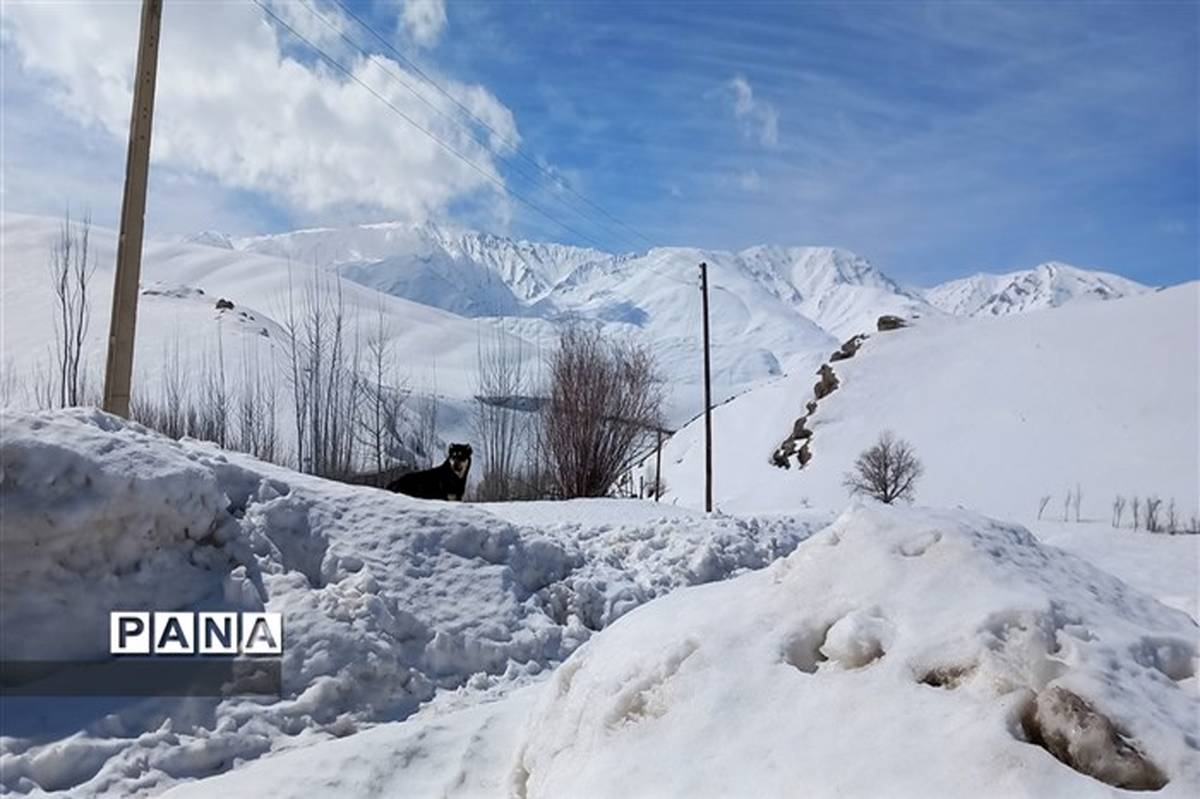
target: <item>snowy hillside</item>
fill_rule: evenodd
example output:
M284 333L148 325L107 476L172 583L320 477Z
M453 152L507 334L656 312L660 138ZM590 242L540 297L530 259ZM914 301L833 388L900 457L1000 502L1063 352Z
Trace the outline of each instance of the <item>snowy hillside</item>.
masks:
M1149 288L1136 282L1110 273L1088 270L1056 262L1047 262L1032 269L1004 274L981 273L941 284L925 291L924 296L929 303L948 313L965 316L999 316L1061 306L1072 302L1116 299L1148 292Z
M629 500L559 503L547 518L519 506L506 511L526 519L515 524L478 507L431 502L320 480L194 442L175 442L97 410L0 414L0 496L5 512L0 545L0 634L7 659L94 659L108 652L108 612L119 609L280 611L284 616L283 695L279 698L68 700L8 697L1 700L0 792L72 791L74 795L153 793L179 781L208 775L276 749L346 736L374 722L403 719L440 693L528 683L634 607L676 588L724 578L764 566L792 551L814 528L819 517L756 519L718 518ZM88 675L58 672L57 678L87 683Z
M813 396L814 373L798 373L738 397L714 410L715 493L718 507L728 511L796 508L801 501L831 509L847 500L842 478L858 454L887 429L912 442L926 469L917 487L918 502L964 507L1005 518L1032 520L1042 496L1051 496L1060 518L1066 493L1081 488L1083 516L1107 520L1116 495L1174 499L1183 519L1200 514L1200 433L1197 409L1200 405L1199 284L1193 283L1111 302L1074 304L1053 311L984 319L922 319L912 328L873 334L854 358L832 364L841 387L820 401L810 421L812 461L802 469L773 467L769 458ZM662 462L670 499L692 507L703 506L703 424L694 423L668 441Z
M316 269L311 264L211 245L211 234L204 244L147 241L143 261L135 359L136 381L152 390L160 377L166 352L179 344L184 360L195 368L199 360L215 357L220 340L228 374L238 376L244 359L255 358L277 365L281 377L286 354L283 350L281 328L287 313L289 284L299 305ZM439 390L453 396L468 397L473 389L478 339L491 335L492 326L484 320L473 320L347 282L343 287L347 313L365 342L382 309L386 330L398 359L405 367L432 365L431 353L436 353ZM24 378L49 365L49 346L53 339L52 293L46 261L62 221L43 217L7 214L1 219L4 263L3 330L4 354L14 372ZM91 286L92 319L85 347L86 362L99 374L104 362L116 243L115 232L93 226L90 241L96 270ZM214 306L223 297L235 305L225 311ZM399 376L418 379L421 369L415 368Z

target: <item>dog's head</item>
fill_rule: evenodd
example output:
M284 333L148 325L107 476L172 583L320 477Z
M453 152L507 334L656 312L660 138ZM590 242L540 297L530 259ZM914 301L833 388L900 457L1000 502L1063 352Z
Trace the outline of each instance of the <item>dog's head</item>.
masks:
M448 452L448 461L452 470L460 478L465 476L470 466L472 454L472 449L470 445L466 444L450 444Z

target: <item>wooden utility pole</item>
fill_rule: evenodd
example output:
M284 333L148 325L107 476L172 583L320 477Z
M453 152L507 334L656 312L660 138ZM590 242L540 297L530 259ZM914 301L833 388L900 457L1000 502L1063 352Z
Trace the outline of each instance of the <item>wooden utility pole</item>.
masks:
M125 181L122 205L106 366L103 407L106 411L125 417L129 415L132 365L143 239L149 157L162 7L162 0L143 0L140 37L137 56Z
M713 508L713 501L712 482L713 478L712 463L711 382L710 368L709 315L707 272L707 263L701 262L700 268L703 321L704 372L704 405L706 442L705 461L705 506L706 512L711 512Z
M662 439L662 432L661 428L656 428L656 466L654 486L654 494L656 503L660 500L661 488L661 461Z

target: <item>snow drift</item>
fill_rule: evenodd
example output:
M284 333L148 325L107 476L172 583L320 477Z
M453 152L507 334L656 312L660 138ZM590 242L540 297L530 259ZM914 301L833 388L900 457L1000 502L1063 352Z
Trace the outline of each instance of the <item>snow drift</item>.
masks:
M553 675L528 723L513 773L515 793L524 797L657 795L964 796L979 791L1008 796L1111 796L1110 785L1186 797L1200 791L1200 701L1196 674L1198 637L1196 622L1070 554L1040 544L1026 530L963 512L857 506L777 565L733 581L676 592L630 614L585 645Z
M106 702L4 698L5 737L0 738L0 783L6 791L73 790L80 794L149 792L183 779L211 774L268 751L317 737L344 736L373 721L405 718L442 689L520 681L562 660L589 637L639 604L673 589L758 568L791 551L810 530L807 522L785 519L757 522L667 512L621 524L621 508L642 503L612 500L606 526L572 520L569 502L555 525L514 525L478 507L422 501L305 476L192 441L175 442L97 410L35 413L1 412L0 493L5 518L0 543L0 626L5 659L75 659L105 657L110 610L271 610L284 618L283 695L277 702L255 697L126 700Z

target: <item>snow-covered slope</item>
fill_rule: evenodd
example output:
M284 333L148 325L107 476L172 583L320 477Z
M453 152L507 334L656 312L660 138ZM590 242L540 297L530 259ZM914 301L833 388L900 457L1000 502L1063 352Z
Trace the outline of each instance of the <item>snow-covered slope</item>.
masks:
M997 796L1112 796L1112 785L1182 797L1200 792L1196 622L1073 556L1040 544L1025 530L961 512L874 508L854 508L778 565L735 581L679 592L640 609L590 642L558 670L544 690L521 739L512 778L519 796L730 796L953 797L980 793Z
M1082 489L1082 516L1107 520L1116 495L1173 499L1182 518L1200 514L1200 374L1200 282L1110 302L1074 304L1051 311L987 319L925 318L913 327L872 335L854 358L832 364L841 386L821 401L810 420L812 461L804 468L779 469L768 462L772 452L804 412L817 378L810 372L796 374L740 396L714 410L714 490L718 506L728 510L787 510L806 501L821 508L836 508L848 499L841 480L859 454L886 429L913 443L926 471L917 485L918 502L970 508L1006 518L1031 520L1042 496L1050 496L1060 515L1066 493ZM662 460L669 498L694 507L703 502L704 425L695 422L668 441Z
M1061 306L1072 302L1116 299L1148 292L1149 287L1114 274L1080 268L1057 262L1047 262L1032 269L1003 274L981 273L935 286L924 293L925 299L937 308L951 314L969 316L999 316Z
M108 613L113 610L279 611L284 615L283 692L277 700L254 697L102 700L4 696L0 701L0 791L71 790L73 795L154 793L177 781L211 774L271 750L349 734L370 723L405 718L441 690L520 684L560 661L592 635L642 603L677 588L760 568L792 551L817 523L810 517L757 520L708 517L627 500L562 504L547 522L513 524L479 507L420 500L313 478L193 441L175 442L102 412L81 409L38 413L0 412L0 504L0 644L5 658L29 660L101 660L108 652ZM87 684L86 669L56 678Z

